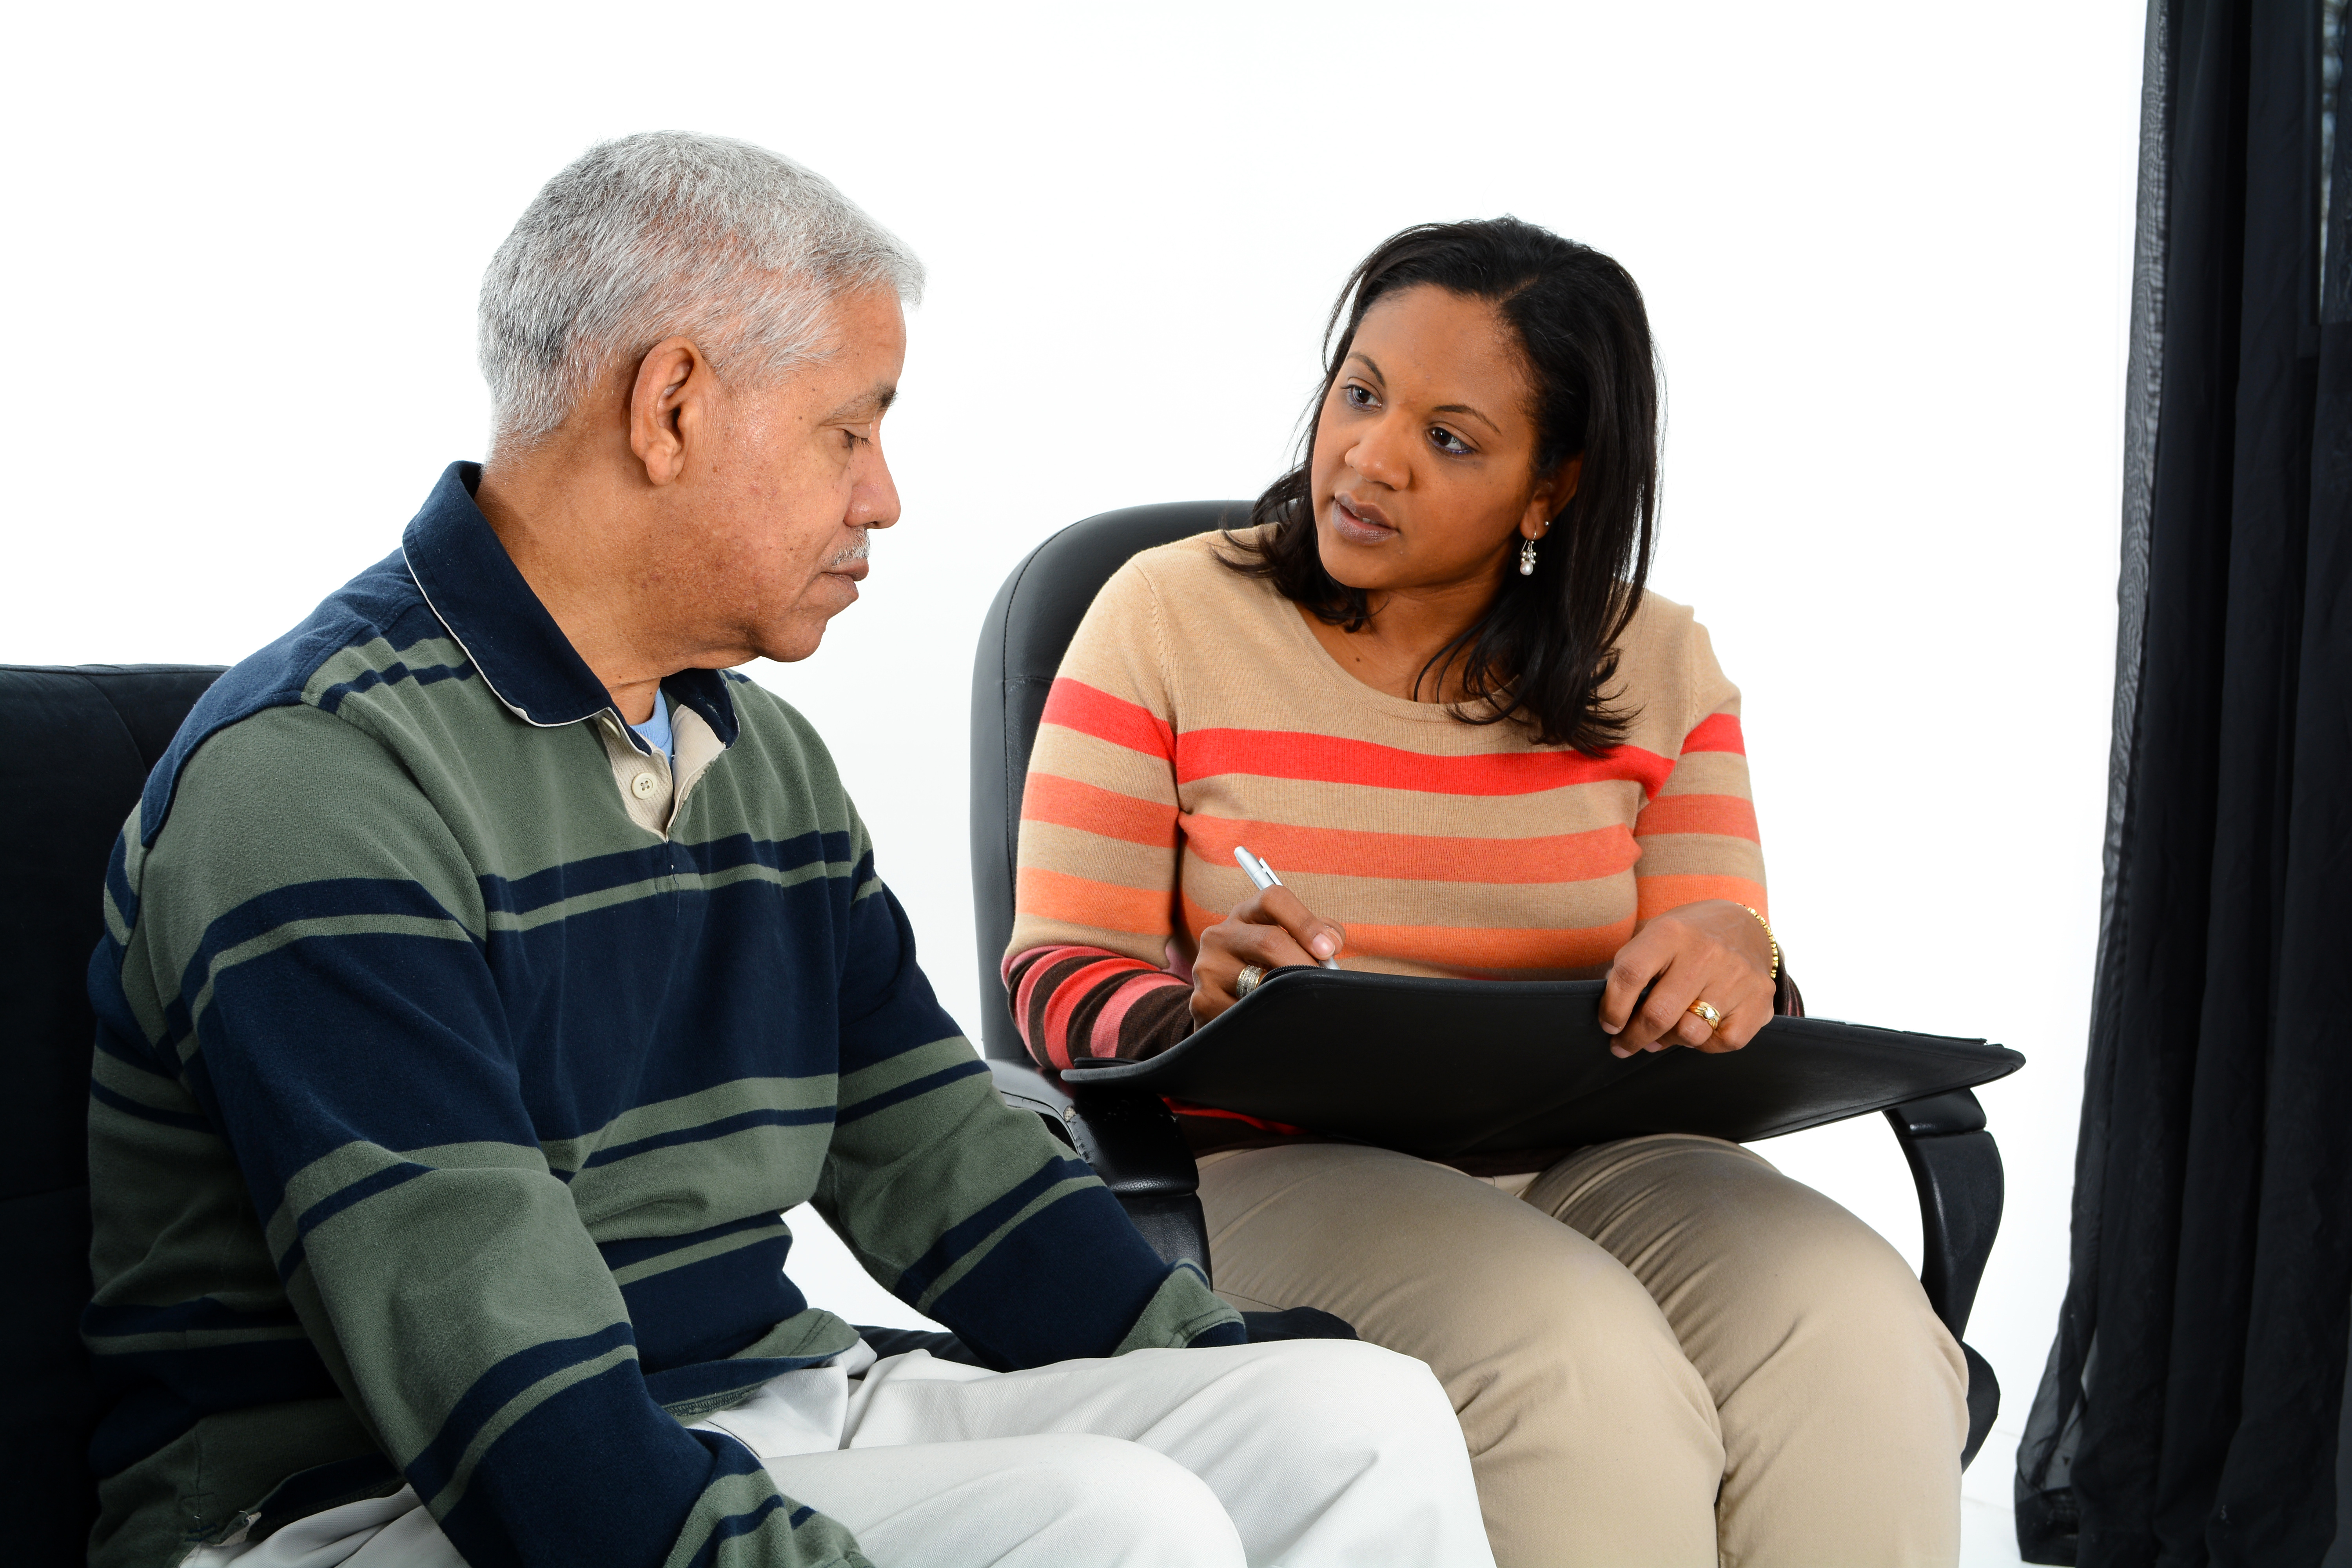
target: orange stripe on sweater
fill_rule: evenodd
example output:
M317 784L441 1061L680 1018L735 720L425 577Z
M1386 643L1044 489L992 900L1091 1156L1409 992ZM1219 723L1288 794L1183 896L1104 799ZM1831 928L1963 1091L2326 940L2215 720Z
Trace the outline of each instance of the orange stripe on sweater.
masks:
M1118 840L1163 848L1174 848L1176 813L1172 806L1061 776L1033 771L1027 777L1023 796L1021 817L1074 828Z
M1231 863L1234 847L1244 843L1287 873L1291 871L1391 879L1507 884L1551 884L1580 881L1620 874L1635 865L1639 852L1623 827L1616 825L1579 833L1528 838L1489 838L1423 836L1229 820L1189 815L1181 819L1187 847L1202 859L1222 867Z
M1738 837L1761 842L1752 803L1739 796L1717 795L1677 795L1659 796L1640 812L1633 833L1637 837L1668 834L1706 834Z
M1647 795L1655 795L1672 770L1669 760L1638 748L1622 745L1597 760L1574 752L1537 751L1460 756L1433 755L1353 739L1299 731L1202 728L1176 736L1175 761L1180 784L1227 773L1303 780L1460 795L1509 795L1537 793L1583 784L1624 781L1639 783Z
M1727 900L1751 907L1769 916L1763 887L1745 878L1689 874L1643 877L1636 875L1638 918L1645 921L1683 905L1710 900Z
M1163 937L1169 929L1170 900L1166 889L1138 889L1034 866L1020 867L1016 885L1016 910L1021 914L1098 929Z
M1636 921L1630 916L1602 926L1567 929L1347 924L1348 942L1339 958L1344 967L1350 957L1390 959L1445 969L1497 975L1512 971L1578 968L1605 963L1633 934ZM1189 930L1197 931L1221 921L1187 898L1182 901Z
M1172 756L1175 747L1173 727L1145 708L1069 678L1056 678L1052 686L1039 722L1058 725L1140 752L1164 757Z
M1726 752L1745 755L1744 736L1738 716L1731 713L1716 713L1702 721L1687 734L1681 749L1684 752Z

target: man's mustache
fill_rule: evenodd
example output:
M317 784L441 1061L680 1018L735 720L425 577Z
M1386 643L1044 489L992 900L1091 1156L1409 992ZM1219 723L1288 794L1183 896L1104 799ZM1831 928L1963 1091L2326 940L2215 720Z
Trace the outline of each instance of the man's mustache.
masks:
M854 562L868 559L870 552L870 535L861 530L857 542L836 555L829 563L828 569L840 567Z

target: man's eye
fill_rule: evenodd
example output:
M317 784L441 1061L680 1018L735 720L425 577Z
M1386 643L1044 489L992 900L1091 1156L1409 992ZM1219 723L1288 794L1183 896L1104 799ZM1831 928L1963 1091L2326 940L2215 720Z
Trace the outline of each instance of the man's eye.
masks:
M1441 426L1432 426L1429 432L1430 439L1443 450L1454 455L1468 455L1472 449L1460 437Z

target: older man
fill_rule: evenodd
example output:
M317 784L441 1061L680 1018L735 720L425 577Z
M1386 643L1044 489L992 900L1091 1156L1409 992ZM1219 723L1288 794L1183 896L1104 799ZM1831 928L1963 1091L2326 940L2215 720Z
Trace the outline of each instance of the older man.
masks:
M918 263L823 179L746 144L665 133L597 147L543 189L491 264L480 340L497 417L491 461L449 468L395 551L212 689L155 772L115 852L92 987L101 1021L90 1111L97 1292L85 1328L109 1401L92 1448L104 1500L91 1556L100 1564L590 1564L1489 1563L1453 1415L1420 1363L1349 1342L1256 1345L1194 1270L1163 1266L1098 1184L1028 1117L1007 1110L915 965L911 937L821 742L794 711L729 667L808 656L866 573L866 538L899 512L877 437L898 376ZM786 1279L784 1208L813 1200L876 1276L1003 1371L874 1352Z

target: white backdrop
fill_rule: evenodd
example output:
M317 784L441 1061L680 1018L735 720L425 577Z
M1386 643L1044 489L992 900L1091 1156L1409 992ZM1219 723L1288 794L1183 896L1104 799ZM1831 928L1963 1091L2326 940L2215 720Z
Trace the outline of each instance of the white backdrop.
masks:
M1333 289L1371 244L1411 221L1513 212L1614 253L1645 287L1670 379L1662 592L1696 605L1746 702L1777 925L1816 1012L2012 1043L2032 1065L1983 1095L2008 1163L2011 1206L1969 1336L2000 1371L2008 1407L1969 1490L2005 1500L2009 1454L2047 1348L2059 1297L2095 914L2112 654L2124 337L2141 16L2137 0L1996 0L1972 6L1528 4L1117 6L516 5L40 8L11 23L8 291L20 313L5 419L18 435L0 550L0 660L235 660L388 549L445 461L480 454L487 404L473 365L472 299L483 263L539 184L597 137L670 125L750 137L814 165L914 244L933 273L887 440L907 507L858 605L807 664L754 670L809 712L834 742L951 1010L973 1014L963 762L971 647L989 594L1024 552L1063 522L1135 501L1254 494L1286 460ZM1766 1148L1916 1252L1917 1222L1897 1148L1875 1118ZM873 1321L894 1308L814 1241L800 1274Z

